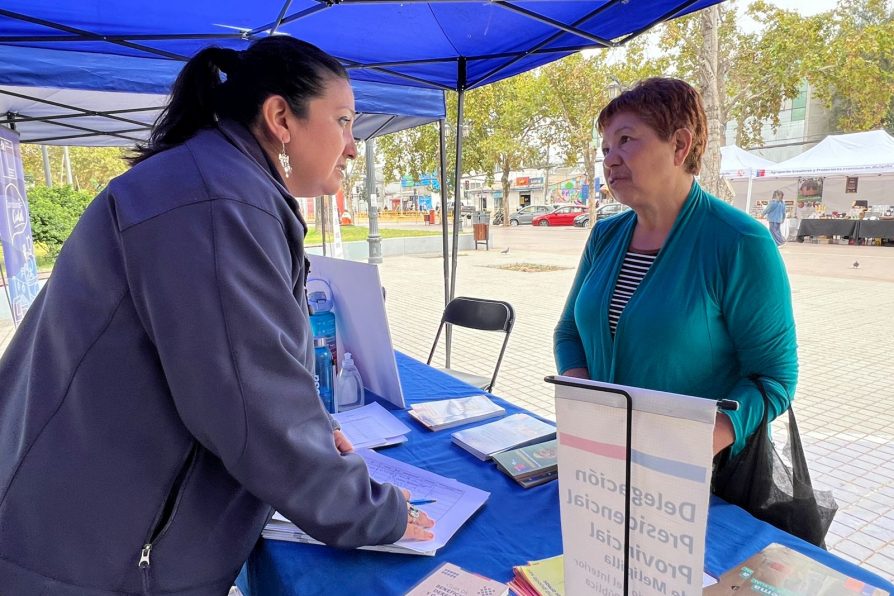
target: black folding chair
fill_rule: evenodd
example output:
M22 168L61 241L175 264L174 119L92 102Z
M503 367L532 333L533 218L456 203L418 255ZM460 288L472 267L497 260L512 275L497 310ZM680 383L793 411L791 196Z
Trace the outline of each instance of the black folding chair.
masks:
M457 297L450 301L445 308L427 363L431 364L440 337L445 324L486 331L499 331L505 334L499 354L492 375L488 377L456 370L450 368L450 351L446 353L446 368L439 369L469 384L490 392L494 385L515 319L514 310L510 304L503 301L464 297Z

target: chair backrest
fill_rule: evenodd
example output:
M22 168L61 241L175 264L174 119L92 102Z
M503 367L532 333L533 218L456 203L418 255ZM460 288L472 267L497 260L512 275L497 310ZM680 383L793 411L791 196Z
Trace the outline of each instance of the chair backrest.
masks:
M427 361L430 364L436 349L440 336L445 324L455 325L468 328L485 331L500 331L505 334L499 355L496 362L489 385L485 387L485 391L491 391L495 382L515 319L514 309L509 303L504 301L465 297L457 297L450 301L446 306ZM449 345L446 353L447 365L449 369L450 355Z

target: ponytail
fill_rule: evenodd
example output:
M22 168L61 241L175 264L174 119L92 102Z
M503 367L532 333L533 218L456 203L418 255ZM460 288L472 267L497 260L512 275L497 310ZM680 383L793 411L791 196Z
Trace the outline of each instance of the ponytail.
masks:
M183 143L202 129L213 127L219 117L231 118L248 127L256 120L262 104L271 94L285 98L296 117L305 117L309 100L323 93L326 82L333 77L347 78L347 72L336 59L311 44L286 36L270 36L254 42L244 51L215 47L204 48L187 62L174 83L168 104L156 120L147 143L136 147L136 154L130 159L132 166L159 152ZM221 80L221 73L226 74L226 80Z
M189 60L179 74L172 88L169 102L156 121L146 145L137 145L136 154L129 160L134 165L156 153L185 142L201 129L214 126L216 111L216 94L222 83L220 72L234 72L239 61L239 54L236 50L213 47L209 47L202 50Z

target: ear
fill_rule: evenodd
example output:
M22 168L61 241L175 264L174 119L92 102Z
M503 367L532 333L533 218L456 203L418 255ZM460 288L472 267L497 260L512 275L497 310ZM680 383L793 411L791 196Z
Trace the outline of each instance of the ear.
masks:
M289 143L291 139L291 133L288 116L292 112L284 98L278 95L270 95L264 101L261 107L260 113L261 117L261 127L264 133L270 140L278 145L282 143Z
M674 148L674 162L675 166L682 166L691 151L693 140L692 132L686 128L676 129L671 138Z

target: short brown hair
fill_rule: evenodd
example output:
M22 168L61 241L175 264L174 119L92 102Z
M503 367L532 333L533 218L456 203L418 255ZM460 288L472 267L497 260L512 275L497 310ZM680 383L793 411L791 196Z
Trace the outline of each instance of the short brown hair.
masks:
M622 112L630 112L648 124L665 141L670 140L675 131L684 128L692 133L692 146L684 164L686 172L698 175L707 140L707 120L701 97L698 91L682 80L670 78L655 77L641 81L614 99L600 112L597 123L600 134L614 116Z

